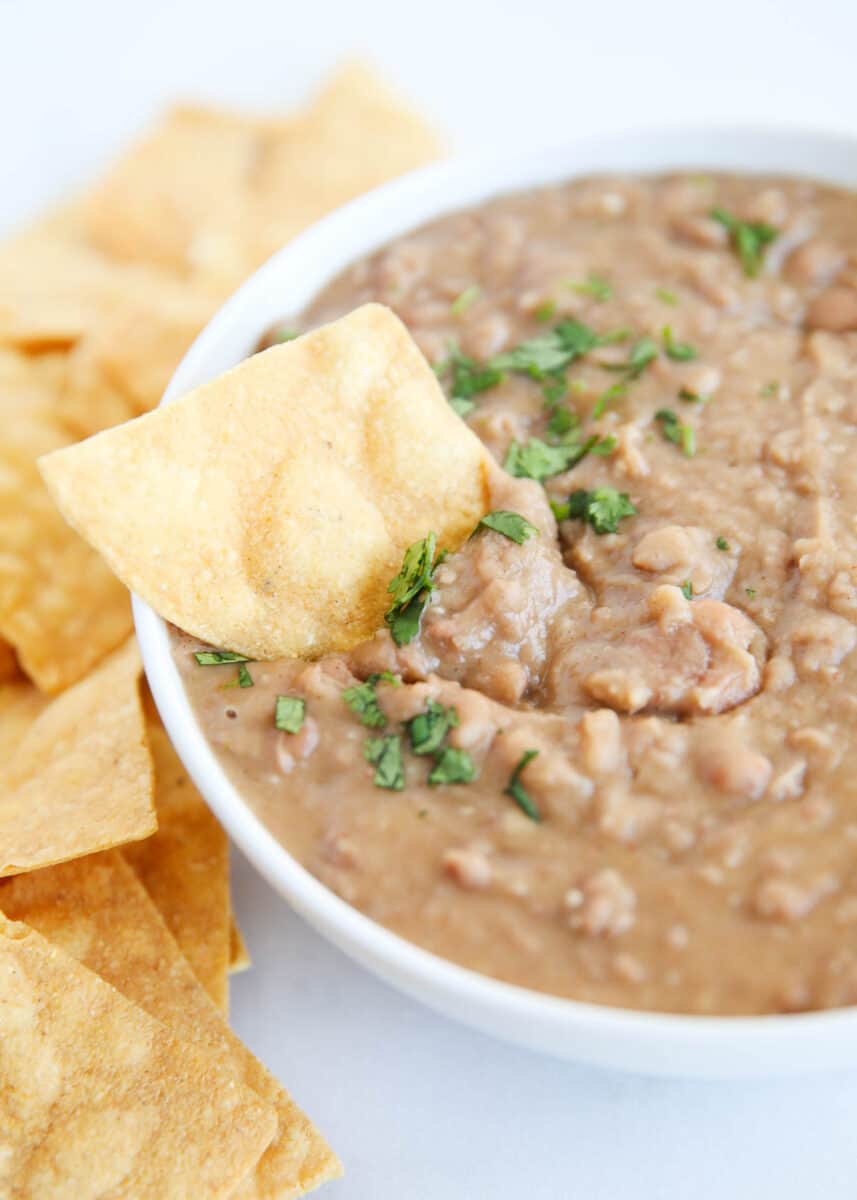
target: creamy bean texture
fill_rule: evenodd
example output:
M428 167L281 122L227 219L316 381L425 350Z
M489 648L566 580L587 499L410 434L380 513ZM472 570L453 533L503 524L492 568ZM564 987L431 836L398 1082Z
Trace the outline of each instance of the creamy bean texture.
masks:
M649 179L599 178L503 198L415 231L345 272L288 329L309 329L372 299L394 307L441 376L453 404L497 458L491 509L524 517L529 537L483 528L437 567L417 635L398 646L387 627L349 654L319 660L237 664L200 667L192 654L207 648L176 632L174 651L199 719L232 780L275 835L323 882L371 917L429 950L492 976L538 990L609 1005L704 1014L798 1011L857 1003L857 486L857 198L808 181L755 177L675 175ZM289 698L276 728L276 696Z

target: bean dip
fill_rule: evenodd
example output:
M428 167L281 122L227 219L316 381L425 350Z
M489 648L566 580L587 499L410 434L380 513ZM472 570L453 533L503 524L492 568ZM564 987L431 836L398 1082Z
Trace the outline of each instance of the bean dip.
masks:
M438 372L453 405L497 458L491 508L502 514L429 572L412 637L397 644L392 623L349 654L319 660L197 665L201 644L176 632L175 654L200 721L233 782L271 830L313 874L370 917L432 952L503 980L562 996L631 1008L707 1014L797 1011L857 1003L857 546L857 198L808 181L761 177L673 175L652 179L594 178L509 197L439 220L359 262L331 284L308 311L272 333L274 340L319 325L371 299L394 308Z

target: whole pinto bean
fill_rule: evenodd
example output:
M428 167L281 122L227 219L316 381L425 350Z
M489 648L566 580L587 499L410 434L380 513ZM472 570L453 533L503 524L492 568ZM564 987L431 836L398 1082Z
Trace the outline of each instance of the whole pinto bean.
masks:
M857 291L847 287L836 286L827 289L814 298L808 307L805 322L806 328L810 330L821 330L834 333L857 331Z

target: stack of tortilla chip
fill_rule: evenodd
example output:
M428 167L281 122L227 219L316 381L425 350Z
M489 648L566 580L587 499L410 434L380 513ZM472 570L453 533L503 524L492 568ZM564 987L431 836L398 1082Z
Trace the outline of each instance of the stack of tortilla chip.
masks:
M99 556L71 530L53 506L35 465L37 457L153 408L189 343L228 293L256 266L308 223L368 188L432 158L440 151L434 134L361 65L342 69L304 111L265 119L186 106L171 111L85 195L0 246L0 624L0 743L4 786L0 792L0 1195L122 1197L295 1197L339 1173L339 1164L318 1131L227 1026L228 973L250 965L228 896L228 842L177 760L144 688L126 591Z

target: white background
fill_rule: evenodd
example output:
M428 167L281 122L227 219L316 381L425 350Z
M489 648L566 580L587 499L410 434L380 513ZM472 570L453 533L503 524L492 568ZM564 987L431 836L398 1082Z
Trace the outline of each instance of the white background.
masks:
M179 95L271 109L299 99L327 66L346 53L367 53L452 136L458 149L551 142L578 132L704 118L803 124L853 130L857 124L857 3L853 0L600 0L426 0L421 6L402 0L243 0L239 3L96 0L0 0L0 230L86 178L163 103ZM502 1046L433 1015L370 978L307 930L244 863L235 862L236 904L256 965L233 984L235 1027L317 1119L347 1163L347 1178L324 1193L342 1200L674 1200L854 1199L857 1194L857 1075L738 1085L653 1081L582 1069Z

